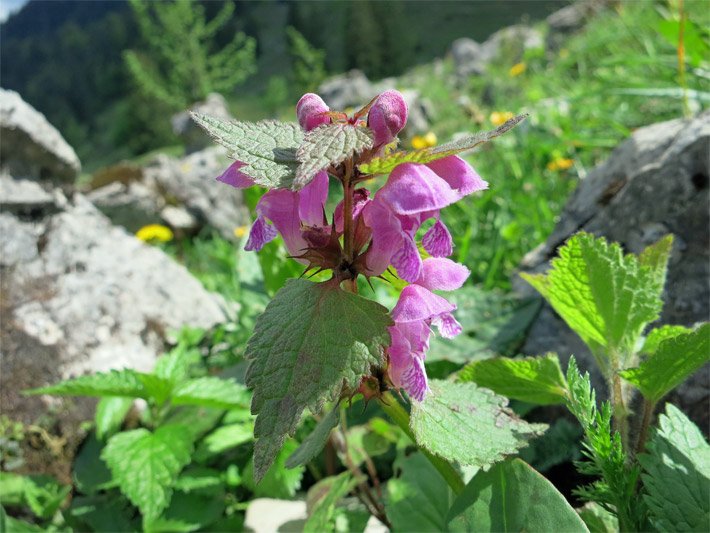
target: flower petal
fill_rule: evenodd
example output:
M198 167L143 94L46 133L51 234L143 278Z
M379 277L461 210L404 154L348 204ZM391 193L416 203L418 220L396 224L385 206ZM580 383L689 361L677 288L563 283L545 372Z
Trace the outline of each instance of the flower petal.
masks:
M284 189L272 189L263 195L259 201L256 209L258 214L271 220L273 224L281 235L290 254L294 256L301 255L307 247L307 243L303 238L301 232L301 225L298 212L298 193Z
M430 290L441 290L450 291L455 290L461 287L470 274L469 269L463 265L446 258L428 258L423 261L422 274L416 281L417 284Z
M481 178L478 174L466 161L456 155L443 158L427 163L427 167L431 169L439 176L448 183L451 188L455 191L459 199L473 192L486 189L488 188L488 183Z
M397 252L392 256L391 261L392 265L397 269L397 273L400 278L406 281L413 282L417 280L421 275L422 261L418 248L412 236L407 233L402 233L402 245Z
M381 94L373 105L368 114L368 127L374 132L374 140L375 146L388 144L394 140L397 135L404 127L406 123L408 114L408 109L402 94L395 90L388 90Z
M422 358L417 353L413 352L409 343L399 330L399 326L389 328L392 341L392 343L388 350L389 357L388 374L390 380L395 387L404 389L410 396L418 401L422 401L428 389L427 378Z
M391 313L392 318L397 322L408 322L429 320L446 313L450 313L457 308L444 298L433 293L422 286L414 284L415 285L409 285L402 290L398 301Z
M274 239L278 234L277 229L274 227L268 224L263 216L259 215L251 228L247 242L244 248L247 251L258 251L262 249L264 245Z
M446 182L427 166L419 164L405 163L397 166L390 175L387 182L378 192L376 196L382 201L386 202L394 212L400 215L411 215L443 208L457 201L460 197Z
M434 257L449 257L453 252L453 244L451 235L447 227L441 220L438 220L426 233L422 239L422 244L426 251Z
M402 229L398 218L382 203L375 200L367 203L362 210L362 216L365 223L372 231L372 240L365 256L366 269L363 273L369 276L377 276L382 274L388 267L394 255L402 245Z
M455 319L451 313L445 313L440 315L432 320L432 324L436 326L441 336L449 339L456 336L462 332L462 327L459 322Z
M329 112L329 107L325 103L320 96L312 93L307 93L301 97L296 107L298 120L300 125L305 131L309 131L323 124L330 123L330 117L324 113Z
M240 167L241 168L247 165L240 161L236 161L227 168L223 174L216 178L219 181L239 189L246 188L253 186L255 183L251 177L239 171Z
M328 194L329 180L327 172L323 171L316 174L312 181L310 182L298 192L298 212L301 222L310 226L323 225L324 209Z

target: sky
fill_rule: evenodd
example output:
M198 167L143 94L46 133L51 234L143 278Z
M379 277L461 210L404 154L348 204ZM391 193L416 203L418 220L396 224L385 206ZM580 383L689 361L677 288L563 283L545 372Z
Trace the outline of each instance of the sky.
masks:
M11 13L18 11L28 0L0 0L0 23L5 22Z

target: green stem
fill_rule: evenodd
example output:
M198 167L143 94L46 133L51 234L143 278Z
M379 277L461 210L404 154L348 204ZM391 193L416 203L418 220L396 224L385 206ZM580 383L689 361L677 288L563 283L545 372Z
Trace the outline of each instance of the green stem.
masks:
M406 433L416 445L416 440L409 426L410 417L408 413L390 392L385 392L380 399L380 405L383 410L396 425ZM456 495L460 494L463 490L465 485L461 477L452 464L445 460L432 454L424 449L420 448L422 452L441 475Z
M644 405L643 416L636 446L636 454L642 453L645 449L645 445L653 413L655 409L656 403L652 402L647 399L644 399Z

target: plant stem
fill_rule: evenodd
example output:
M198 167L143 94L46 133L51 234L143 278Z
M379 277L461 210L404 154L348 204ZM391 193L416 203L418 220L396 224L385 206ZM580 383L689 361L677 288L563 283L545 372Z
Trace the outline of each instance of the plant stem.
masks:
M385 392L380 399L380 406L394 423L408 435L412 441L416 444L415 438L409 426L410 415L390 392ZM452 464L445 460L432 454L424 449L420 448L422 452L441 475L456 495L460 494L463 490L465 486L461 477Z
M621 379L618 373L617 365L614 365L612 372L611 384L614 428L619 432L624 450L629 451L628 444L628 422L627 413L624 401Z
M645 447L645 443L647 438L649 429L656 403L652 402L645 398L643 404L644 402L643 416L636 445L635 452L637 454L642 453Z
M351 182L353 167L352 159L345 162L345 173L342 180L344 198L343 209L344 231L343 237L344 241L344 251L346 259L350 263L353 259L353 225L352 214L353 186Z

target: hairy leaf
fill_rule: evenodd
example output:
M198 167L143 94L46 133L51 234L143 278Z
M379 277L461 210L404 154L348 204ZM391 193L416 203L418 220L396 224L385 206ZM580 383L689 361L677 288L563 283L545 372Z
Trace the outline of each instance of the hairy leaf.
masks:
M616 354L623 361L630 356L643 329L648 323L658 318L662 306L661 293L664 285L655 267L643 265L635 255L623 255L620 245L584 233L580 233L570 238L559 251L559 257L552 260L550 271L546 274L521 274L533 287L539 291L565 321L582 339L596 356L606 374L608 370L603 354Z
M395 531L435 532L447 531L447 513L454 499L453 492L438 472L422 453L415 453L403 459L396 464L401 469L402 473L400 477L390 480L387 484L388 497L386 501L386 511L393 525Z
M387 327L392 324L385 307L360 296L342 291L335 283L314 283L300 279L291 279L275 296L257 322L253 335L248 344L246 354L251 363L247 373L247 384L254 389L251 412L258 415L255 426L256 443L254 452L255 478L258 482L263 476L288 435L293 433L306 406L313 412L319 412L326 400L336 400L344 387L354 388L373 366L382 365L383 347L390 343Z
M505 133L527 118L528 114L522 114L510 119L493 130L466 136L456 140L435 147L406 152L398 151L372 160L358 167L363 174L388 174L398 165L404 163L425 163L467 151Z
M452 526L465 526L466 530L501 532L541 531L588 532L585 524L565 499L548 480L519 458L502 462L494 466L487 472L479 471L458 497L452 506L448 516L449 521L453 521Z
M89 396L104 397L117 396L150 399L156 396L164 397L164 384L160 378L128 369L123 370L112 370L108 372L82 376L45 387L33 389L25 392L27 394L45 394L75 396Z
M117 434L109 440L102 454L102 458L106 461L121 491L141 512L145 520L149 521L157 518L164 509L168 507L172 493L172 488L181 470L190 462L193 446L191 432L183 425L166 425L159 428L153 433L143 428Z
M656 278L656 283L662 287L665 283L667 270L667 265L673 248L674 236L669 234L660 239L660 240L644 249L639 256L639 263L652 269Z
M335 507L338 501L349 493L357 485L358 480L352 477L351 473L346 471L337 476L324 478L313 486L309 491L308 495L309 503L309 516L303 527L303 533L321 533L334 530L334 524L331 523L334 517Z
M547 426L543 424L530 424L518 418L507 406L507 400L486 389L479 388L473 383L456 383L445 381L431 380L429 393L423 402L414 402L411 411L411 428L418 444L433 453L451 461L456 461L463 465L480 466L488 465L500 460L527 445L528 440L541 434Z
M325 445L327 441L332 429L338 425L339 419L339 406L336 405L327 415L320 420L314 429L304 440L298 448L287 460L285 464L287 468L293 468L297 466L306 464L316 457Z
M660 342L655 352L648 356L638 367L621 371L620 375L625 379L636 386L649 401L655 403L681 383L710 360L710 324L704 324L695 330L672 337Z
M171 400L174 405L194 405L217 408L230 409L244 407L249 404L249 395L246 387L229 379L223 379L218 377L210 376L190 380L179 385L174 389Z
M112 396L114 397L103 397L97 404L95 418L95 428L96 434L99 440L104 440L119 430L124 420L126 415L132 406L134 400L131 398Z
M488 388L501 395L514 399L540 405L565 404L566 382L561 370L557 354L548 354L544 356L520 358L496 358L472 362L461 370L458 375L458 380L464 382L472 381L480 386Z
M322 125L306 133L301 144L296 153L296 157L299 164L294 182L293 189L300 189L312 180L316 173L332 165L337 165L357 153L373 147L373 135L370 129L347 124L337 123Z
M643 468L642 478L645 490L644 499L648 506L652 523L658 531L710 531L710 447L699 430L681 411L671 404L666 404L666 414L659 417L659 429L647 444L648 454L639 455L638 459Z
M692 329L684 326L676 325L664 325L649 332L640 351L641 354L650 355L656 352L659 346L663 341L692 331Z
M296 158L296 152L303 139L303 134L298 124L267 120L254 123L248 122L224 121L211 116L191 112L192 118L218 143L228 149L230 157L246 164L239 170L251 178L259 185L270 188L291 188L298 164Z

